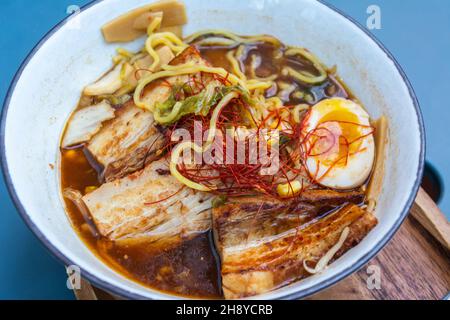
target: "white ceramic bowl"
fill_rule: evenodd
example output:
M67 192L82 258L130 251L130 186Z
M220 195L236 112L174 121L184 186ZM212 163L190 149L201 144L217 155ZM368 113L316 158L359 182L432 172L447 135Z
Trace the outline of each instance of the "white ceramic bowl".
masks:
M189 18L186 34L206 28L225 28L240 34L271 34L278 37L285 43L307 47L329 66L337 64L339 74L366 107L374 119L385 114L390 122L389 144L387 148L385 177L376 212L379 224L361 243L335 262L325 272L256 298L267 299L305 297L333 284L357 270L371 259L391 238L406 216L417 192L421 179L424 160L424 129L419 107L412 88L398 64L385 48L361 27L347 17L326 5L314 0L230 0L224 1L186 0ZM94 256L75 233L64 211L59 188L58 166L53 171L48 164L58 164L58 142L65 122L77 102L81 89L109 68L116 45L105 45L99 28L112 18L140 5L146 4L150 0L106 0L95 1L83 8L76 21L72 19L65 20L48 33L30 54L18 72L9 90L3 111L1 132L3 170L12 198L27 224L52 253L67 265L78 265L86 278L96 285L125 298L148 299L162 299L175 297L142 286L118 274ZM143 44L141 39L128 47L136 49Z

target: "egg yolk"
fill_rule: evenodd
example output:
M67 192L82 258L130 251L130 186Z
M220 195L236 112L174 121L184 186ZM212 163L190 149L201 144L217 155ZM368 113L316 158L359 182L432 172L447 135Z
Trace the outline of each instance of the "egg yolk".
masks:
M335 110L329 112L321 118L319 123L316 128L317 134L313 135L311 143L313 147L309 155L316 155L319 161L325 165L346 166L348 157L349 156L359 151L363 134L361 125L359 125L359 120L356 115L343 108L335 108Z

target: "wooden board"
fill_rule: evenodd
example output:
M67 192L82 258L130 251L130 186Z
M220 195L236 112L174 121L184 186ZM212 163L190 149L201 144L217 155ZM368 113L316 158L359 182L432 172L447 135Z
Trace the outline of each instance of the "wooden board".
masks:
M352 299L368 299L373 300L398 299L403 300L424 299L428 300L444 298L450 292L450 251L448 246L450 234L449 229L449 223L429 197L421 190L410 215L393 238L383 250L363 268L334 286L307 299L347 300ZM81 289L75 292L78 299L114 299L111 295L96 288L92 288L86 281ZM368 289L367 280L372 275L367 272L369 265L380 270L380 289Z
M450 253L426 230L414 218L409 216L394 237L384 249L361 270L334 286L317 294L309 299L337 299L341 300L354 299L399 299L403 300L420 299L442 299L450 289ZM368 289L367 280L369 276L367 266L378 266L380 270L380 289Z

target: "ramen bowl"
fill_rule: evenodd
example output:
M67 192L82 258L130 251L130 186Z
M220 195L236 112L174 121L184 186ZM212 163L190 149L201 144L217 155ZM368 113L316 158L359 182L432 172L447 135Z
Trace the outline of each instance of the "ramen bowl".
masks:
M316 54L328 66L337 65L339 75L367 109L373 119L385 115L389 123L389 131L385 154L382 185L375 212L379 223L360 244L337 260L321 273L277 290L254 297L260 299L290 299L306 297L332 285L361 268L386 245L407 215L420 185L424 161L424 127L417 100L405 75L393 57L370 33L340 12L321 2L313 0L261 0L243 1L235 0L223 1L191 0L186 2L189 20L185 35L204 29L226 29L242 35L264 33L274 35L286 43L306 47ZM81 89L108 68L117 46L105 43L100 32L101 26L113 18L136 7L147 4L149 0L109 0L93 2L82 8L80 13L61 22L45 36L30 54L19 70L10 87L3 110L1 132L3 170L10 193L24 221L51 252L67 266L74 265L79 267L82 275L93 284L120 297L132 299L171 299L179 297L145 287L114 271L94 255L78 236L66 215L60 190L59 175L59 144L64 125L78 100ZM126 45L129 50L136 50L144 44L142 39Z

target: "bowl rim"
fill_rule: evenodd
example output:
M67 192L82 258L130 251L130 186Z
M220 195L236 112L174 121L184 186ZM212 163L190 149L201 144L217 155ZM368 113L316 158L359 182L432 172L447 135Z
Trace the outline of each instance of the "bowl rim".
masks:
M330 279L323 281L303 290L290 294L282 295L277 299L299 299L309 296L333 285L357 271L369 262L392 238L407 216L420 187L424 169L426 144L424 122L418 99L408 78L400 65L387 48L382 44L380 40L357 21L339 9L323 0L318 0L319 5L324 5L350 22L354 25L379 46L379 47L393 63L406 85L417 116L420 138L419 164L414 184L408 199L399 217L391 228L377 244L360 259L347 269L333 275ZM21 64L8 89L2 108L0 130L0 145L2 173L10 196L17 210L27 226L53 256L66 266L75 264L72 260L67 257L47 239L46 235L35 225L25 210L19 199L9 172L5 147L5 133L7 116L11 98L15 90L16 85L28 64L43 45L72 18L70 14L49 30L33 48ZM150 298L141 294L137 294L112 284L87 271L82 270L83 277L97 287L124 298L140 300ZM80 8L80 12L86 11L104 0L93 0ZM178 297L173 294L173 298Z

